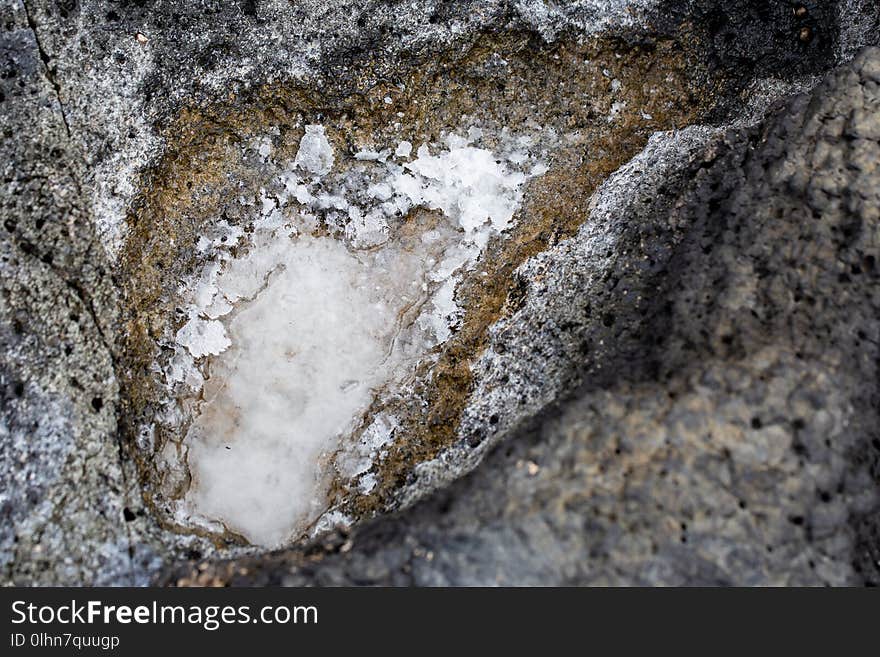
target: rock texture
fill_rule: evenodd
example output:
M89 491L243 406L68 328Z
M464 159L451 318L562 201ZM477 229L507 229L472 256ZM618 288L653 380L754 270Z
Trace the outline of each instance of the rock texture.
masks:
M1 120L3 135L3 177L0 204L4 233L0 243L3 276L0 302L2 358L0 362L3 402L0 430L0 511L0 554L5 580L17 583L51 584L65 582L116 583L130 581L129 537L119 529L127 492L117 432L114 400L118 397L111 345L116 292L103 248L97 240L80 183L84 171L58 98L58 87L47 67L47 59L23 10L4 6L2 42L3 80Z
M754 128L730 130L717 137L697 129L658 137L642 156L606 183L596 197L591 217L577 237L542 255L520 272L529 282L523 307L495 330L491 346L510 367L492 367L527 398L566 368L580 382L574 395L546 409L492 452L471 475L396 518L384 519L301 554L269 556L212 566L188 581L258 584L410 584L427 585L634 584L638 585L877 584L880 580L877 546L878 406L878 191L880 187L880 51L873 48L833 74L812 93L799 96ZM626 184L636 168L646 172L637 190ZM589 262L597 257L610 260L600 268ZM601 271L594 279L578 272ZM570 281L559 295L563 276Z
M880 8L868 0L766 2L743 0L583 0L567 3L520 0L381 2L0 0L0 187L0 580L5 584L283 583L506 584L630 583L643 584L880 584L878 385L878 194L880 190L880 52L862 46L880 43ZM498 82L474 51L486 40L514 50L520 62L552 61L558 44L582 44L613 64L595 63L585 89L611 88L615 60L625 84L642 77L646 52L680 101L663 124L627 109L639 126L613 133L595 98L583 115L567 117L579 104L561 92L556 119L591 131L590 152L565 154L566 174L588 182L555 188L557 196L576 190L582 211L564 218L575 230L537 234L503 287L503 312L474 334L462 404L447 419L444 447L428 461L396 472L383 508L401 511L281 553L228 559L228 545L170 530L151 513L152 482L130 413L131 382L151 366L131 355L125 327L133 312L128 259L138 251L128 240L161 179L209 169L217 141L247 123L257 124L316 89L338 93L307 111L345 110L344 92L366 100L426 61L477 61L484 69L481 94ZM527 94L495 104L512 108L501 118L521 120L537 100ZM538 191L525 205L524 219L536 218L545 200ZM478 73L454 87L463 98Z

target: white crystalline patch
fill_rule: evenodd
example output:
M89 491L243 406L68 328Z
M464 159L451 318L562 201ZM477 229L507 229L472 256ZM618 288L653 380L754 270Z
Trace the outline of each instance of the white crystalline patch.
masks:
M359 483L358 489L360 493L364 494L368 494L374 489L378 482L376 477L373 473L369 473L362 476Z
M535 157L532 139L504 136L505 149L497 154L474 145L483 132L473 127L465 137L450 135L434 155L426 144L404 166L388 160L391 150L355 153L352 172L330 176L334 155L322 126L307 126L293 167L244 205L253 209L253 231L247 234L220 221L198 246L216 257L187 288L189 320L178 333L174 359L164 369L168 384L184 384L196 391L196 411L184 441L192 483L179 513L201 528L221 524L260 545L274 548L296 538L312 524L320 528L343 518L325 510L327 487L337 472L357 484L354 490L367 495L378 483L372 469L398 426L395 418L379 415L348 443L378 389L399 384L434 346L450 337L461 314L454 295L462 273L473 269L491 236L511 226L527 178L546 172L546 164ZM406 214L416 206L441 211L443 218L409 218L406 222L425 221L424 230L402 228ZM413 145L401 141L394 154L410 157ZM331 236L311 236L322 223ZM203 368L194 359L213 356Z
M234 346L214 362L204 389L205 402L188 435L194 485L191 500L204 516L223 519L228 526L264 546L280 545L302 518L315 513L321 482L316 462L332 440L350 429L354 417L369 403L372 388L384 380L383 364L388 354L397 308L371 292L372 269L353 256L340 241L329 239L302 238L289 246L283 259L284 269L276 273L264 291L234 317L229 326Z
M531 167L530 174L531 177L537 177L541 176L549 170L549 168L546 164L542 163L538 163Z
M309 189L308 185L304 183L295 172L290 171L285 173L283 177L283 182L286 193L300 203L305 205L311 203L315 200Z
M435 156L431 155L428 146L423 144L417 151L417 159L405 165L406 169L420 176L425 180L416 186L411 179L404 174L394 178L394 185L399 192L408 196L413 205L424 205L430 208L442 210L446 215L457 220L465 232L476 233L488 223L498 232L508 227L521 198L519 190L526 178L522 173L506 171L497 161L493 153L487 150L468 146L460 146Z
M390 149L385 149L380 151L370 150L362 150L355 153L355 159L361 161L379 161L384 162L391 153Z
M382 182L370 186L367 191L370 196L383 201L387 201L392 197L394 192L391 186L387 182Z
M223 324L215 320L204 320L193 317L178 332L176 336L177 342L188 349L193 357L199 358L208 355L221 353L232 344L226 334Z
M312 536L317 536L326 531L339 527L346 528L351 526L353 520L338 510L334 510L327 513L323 514L311 532Z
M458 314L458 307L454 300L455 278L446 279L432 298L432 304L434 312L420 318L422 326L431 331L436 337L439 342L445 342L451 335L451 325Z
M326 136L324 127L319 125L306 125L305 133L301 139L299 149L294 161L295 166L317 175L326 175L331 169L334 162L334 151Z
M337 463L341 473L349 478L365 473L371 468L375 457L381 449L392 441L393 434L399 425L395 418L384 415L379 415L373 421L362 433L358 442L338 459Z
M346 227L345 234L353 245L365 248L379 245L387 241L389 229L384 213L373 211L363 215L360 209L352 205L348 210L348 216L350 220Z

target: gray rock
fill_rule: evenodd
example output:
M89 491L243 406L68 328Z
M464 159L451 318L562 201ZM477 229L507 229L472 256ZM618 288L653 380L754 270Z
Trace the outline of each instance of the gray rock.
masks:
M417 507L358 529L353 538L331 537L285 554L214 564L199 575L241 582L327 583L876 582L878 556L876 415L876 314L877 53L868 52L759 128L737 128L720 138L717 125L752 121L771 101L813 84L832 64L849 60L862 45L880 41L877 5L866 1L805 2L806 14L746 0L588 0L551 4L528 1L309 2L68 2L5 0L0 5L0 129L3 135L0 207L0 560L3 584L141 584L189 553L199 540L162 529L144 503L132 436L123 431L120 274L115 257L155 163L165 154L167 128L185 108L199 108L274 81L320 86L330 79L366 69L373 80L392 79L401 61L466 50L481 33L503 30L526 33L534 44L611 32L625 42L633 24L669 36L686 20L729 86L718 91L716 127L694 127L659 136L603 186L579 235L528 262L517 272L523 292L515 312L492 327L488 350L477 364L477 388L460 426L462 442L421 467L400 489L398 505ZM191 579L188 565L163 579Z
M0 251L3 275L0 302L0 377L3 387L2 422L0 426L0 496L3 520L0 530L0 555L3 583L36 584L118 583L130 581L129 542L122 517L128 493L116 427L115 404L119 394L113 364L112 334L116 292L104 252L95 235L79 184L82 171L58 97L58 88L46 66L45 56L21 6L3 7L0 55L4 61L3 109L0 119L4 136L3 178L0 208L3 224Z

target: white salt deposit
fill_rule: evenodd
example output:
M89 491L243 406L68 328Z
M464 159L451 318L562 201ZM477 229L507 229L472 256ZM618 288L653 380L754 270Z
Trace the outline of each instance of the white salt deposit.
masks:
M309 125L305 127L305 133L301 140L299 150L293 164L313 174L324 175L330 171L334 162L334 152L326 136L323 126Z
M231 343L226 335L225 328L221 322L214 320L203 320L199 318L192 318L179 330L176 336L177 342L188 349L193 356L197 358L211 354L221 354Z
M250 302L239 305L229 324L233 347L212 363L200 414L189 433L189 459L196 479L191 500L203 515L224 520L229 527L264 545L280 544L304 513L312 516L321 511L318 490L323 475L316 465L329 440L351 430L358 413L369 403L372 389L386 380L399 303L407 294L387 294L393 282L377 285L373 262L353 256L341 241L303 236L289 243L256 251L243 268L224 281L234 293L238 275L249 289L257 281L267 281L263 290Z
M167 382L189 386L193 418L183 445L193 482L177 515L200 527L219 524L259 545L280 546L313 526L341 519L325 511L327 485L336 476L358 481L356 489L366 495L378 484L373 467L398 427L396 418L375 416L355 442L342 440L356 429L378 390L403 385L416 362L451 335L461 312L454 297L458 280L476 263L491 236L510 228L527 178L547 171L536 142L502 133L500 154L474 144L483 134L474 128L464 137L449 135L442 146L421 144L415 158L401 165L389 160L391 149L356 152L345 173L331 174L336 158L323 126L307 126L295 159L259 195L251 235L221 222L197 246L217 256L187 289L189 318L176 334L175 356L165 372ZM413 147L402 141L393 153L408 158ZM414 207L440 211L443 216L411 214ZM228 247L239 246L234 258ZM541 138L553 141L549 130Z

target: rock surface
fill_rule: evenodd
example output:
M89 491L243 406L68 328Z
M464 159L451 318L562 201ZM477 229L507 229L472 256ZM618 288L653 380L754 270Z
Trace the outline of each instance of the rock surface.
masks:
M64 2L5 0L0 5L0 122L4 175L0 200L0 379L3 398L0 425L0 559L4 584L142 584L146 583L323 584L880 584L878 385L878 209L880 203L880 51L861 47L880 42L880 9L866 0L790 3L639 0L418 2L402 5L377 2ZM655 47L664 73L691 72L682 88L706 87L668 117L619 134L627 148L589 172L598 189L582 184L580 229L559 239L543 238L513 274L504 306L469 357L472 387L442 450L404 472L378 510L402 510L277 554L258 554L166 529L149 504L153 483L130 416L132 368L125 325L132 312L126 268L119 260L163 159L180 152L192 171L229 123L212 109L225 99L248 122L262 110L249 100L276 84L312 88L369 88L427 59L468 53L484 37L523 35L524 59L554 56L553 45L607 37L636 50L633 71ZM599 126L587 155L563 160L575 173L603 156L606 116L577 119ZM526 216L544 201L537 191Z
M3 190L0 199L4 235L0 241L3 273L0 306L2 345L3 422L0 426L0 496L3 522L0 531L0 552L5 582L44 584L71 582L116 583L130 581L130 541L120 522L128 491L121 461L114 402L118 395L112 347L105 337L112 334L116 292L103 248L97 240L80 184L83 173L58 96L58 89L46 67L46 57L29 25L29 16L19 8L4 6L2 43L3 73L2 109L3 151Z
M835 72L812 93L799 96L754 128L731 129L718 136L704 129L658 136L644 153L610 179L596 195L590 219L576 237L541 255L519 273L530 282L522 308L493 331L491 368L525 400L556 393L547 384L564 378L577 380L576 394L549 406L497 448L469 476L396 518L382 519L306 553L240 560L202 570L193 581L243 584L610 585L843 585L880 583L878 560L878 338L880 334L877 258L880 175L880 50L873 48ZM600 268L589 262L597 257L610 260ZM644 170L636 189L631 176ZM600 278L579 273L600 270Z

